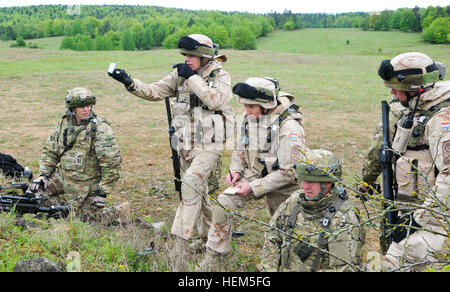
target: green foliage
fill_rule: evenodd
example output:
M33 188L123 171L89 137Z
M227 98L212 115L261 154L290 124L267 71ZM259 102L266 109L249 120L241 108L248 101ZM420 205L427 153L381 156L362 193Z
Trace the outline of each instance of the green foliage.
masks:
M19 36L16 41L17 48L18 47L24 47L26 46L26 42L24 40L22 36Z
M179 36L194 33L206 34L223 48L230 46L230 36L235 26L245 26L252 32L255 38L268 35L274 28L274 21L270 16L236 12L230 13L225 13L214 11L197 11L149 6L113 5L84 5L80 7L80 15L68 15L66 5L41 5L22 7L0 8L0 39L7 40L14 40L19 34L25 39L58 36L66 36L60 49L89 50L148 50L155 46L162 46L166 48L176 48ZM85 39L77 43L73 38L79 35L86 36L93 40L93 46ZM296 29L302 24L296 23ZM117 33L112 37L111 33Z
M220 48L227 47L229 44L229 38L227 30L222 26L218 24L214 23L207 28L206 35L207 35L211 38L214 43L219 44Z
M287 21L283 26L284 29L289 30L294 30L295 28L295 23L292 21Z
M400 29L403 31L410 31L413 29L415 18L414 14L410 9L406 10L402 13L400 21Z
M443 18L441 17L437 18L424 30L422 35L425 40L434 43L446 43L450 41L449 36L450 38L450 17Z
M60 49L70 49L80 51L84 51L93 50L97 47L96 46L93 39L92 39L88 36L78 34L72 37L66 36L62 41L60 47Z
M412 8L401 8L394 11L386 10L379 13L349 13L331 14L319 13L297 14L287 10L282 13L256 14L234 12L230 13L214 11L198 11L150 6L110 5L81 5L80 15L72 15L67 12L67 5L40 5L38 6L12 7L0 8L0 40L16 40L17 36L22 36L24 40L56 36L74 37L78 35L89 36L94 42L94 46L83 40L76 49L102 50L148 50L156 46L162 46L166 48L176 48L177 37L189 33L202 33L211 37L220 47L247 48L257 46L252 44L251 37L246 36L246 45L242 45L243 40L233 41L231 37L237 26L244 27L252 33L255 38L266 36L275 29L294 30L304 28L359 28L363 30L386 31L397 29L408 32L420 32L428 28L437 18L450 18L450 6L442 7ZM426 35L425 40L435 43L446 42L442 29L433 28ZM71 46L64 45L63 48L71 49ZM122 43L125 37L126 44ZM111 33L116 33L112 38Z
M246 27L242 27L240 26L234 28L231 34L231 45L233 49L242 50L249 50L256 49L256 38L250 29Z
M136 47L131 30L130 31L129 29L125 31L122 37L122 49L125 51L132 51L136 50Z

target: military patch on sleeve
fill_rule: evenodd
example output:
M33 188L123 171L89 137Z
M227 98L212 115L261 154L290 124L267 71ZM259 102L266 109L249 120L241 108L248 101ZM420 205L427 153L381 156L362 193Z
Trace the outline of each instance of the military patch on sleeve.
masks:
M229 74L224 74L219 77L220 81L221 81L226 84L229 85L231 85L231 78Z
M450 131L450 122L443 122L442 125L442 130L445 131Z
M450 164L450 141L447 141L443 143L443 156L444 164Z
M292 133L289 135L289 139L292 141L299 141L299 135L296 133Z

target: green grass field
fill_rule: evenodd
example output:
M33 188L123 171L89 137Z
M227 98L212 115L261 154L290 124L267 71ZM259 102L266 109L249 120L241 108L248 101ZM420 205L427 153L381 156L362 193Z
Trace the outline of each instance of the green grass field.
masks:
M167 132L167 120L163 101L150 103L128 94L124 87L105 74L110 62L115 62L132 76L148 82L160 79L171 70L171 65L185 61L177 50L78 52L58 49L61 38L32 40L44 49L27 49L9 48L10 42L0 42L0 75L2 94L0 101L0 152L12 155L23 165L28 165L36 175L41 148L52 127L65 112L64 101L66 90L79 86L88 87L98 98L96 112L110 121L123 154L122 174L116 192L110 199L111 204L118 204L126 200L132 202L135 215L153 221L164 221L170 228L178 202L171 183L172 168ZM229 57L224 67L232 76L233 85L251 76L271 76L279 79L283 90L293 94L305 117L304 124L309 148L324 148L335 152L343 162L346 181L351 182L354 175L359 175L363 157L370 143L370 138L380 117L380 100L390 100L389 90L383 86L377 72L380 62L405 51L420 51L443 63L450 64L450 45L433 45L423 42L419 34L396 32L367 32L351 29L306 29L292 32L278 31L258 40L258 50L246 51L222 50ZM95 226L91 227L71 219L63 226L59 223L41 223L44 232L29 230L21 231L9 226L11 218L2 214L0 224L0 271L11 271L16 260L44 255L64 265L68 253L72 250L82 253L82 269L88 271L171 270L164 256L167 251L167 229L162 237L145 230L145 236L137 230L110 230L98 232ZM255 223L237 218L237 230L247 232L246 236L233 242L233 255L223 269L235 271L253 271L258 260L258 253L263 243L261 235L265 228ZM262 200L250 203L241 211L262 221L269 221L269 214ZM153 241L158 245L158 253L137 264L135 253ZM368 233L367 250L378 249L376 232ZM50 232L58 228L71 231L57 238ZM229 163L230 151L224 153L224 172ZM232 103L237 113L242 113L242 108L234 99Z

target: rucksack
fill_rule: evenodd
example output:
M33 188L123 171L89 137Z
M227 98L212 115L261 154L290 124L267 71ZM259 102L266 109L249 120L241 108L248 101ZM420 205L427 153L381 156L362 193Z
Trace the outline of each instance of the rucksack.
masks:
M4 176L10 178L18 178L23 176L24 174L24 169L11 155L0 153L0 169Z

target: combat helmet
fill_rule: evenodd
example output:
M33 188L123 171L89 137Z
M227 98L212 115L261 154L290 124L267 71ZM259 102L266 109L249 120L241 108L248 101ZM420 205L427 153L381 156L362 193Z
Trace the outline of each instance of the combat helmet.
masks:
M258 105L266 109L271 109L277 107L277 99L280 93L280 88L278 80L274 78L266 77L262 78L258 77L250 77L243 83L241 82L236 84L233 88L233 93L238 95L237 101L243 104L249 104Z
M443 72L437 64L428 56L422 53L416 52L409 52L398 55L391 60L383 60L379 68L378 74L384 81L385 86L398 90L405 91L405 92L418 91L422 88L432 87L439 79L443 79Z
M81 87L77 87L70 90L68 90L65 99L66 104L66 108L71 109L79 107L82 107L90 105L95 105L96 103L96 98L92 93L92 92L85 88Z
M178 43L178 47L182 55L191 55L212 60L218 53L218 45L214 44L212 40L208 37L204 35L200 34L192 34L188 36L183 36L179 39Z
M303 159L297 163L296 170L296 174L299 181L324 182L337 182L342 176L342 167L340 162L338 158L331 152L326 150L320 149L313 149L305 153Z

